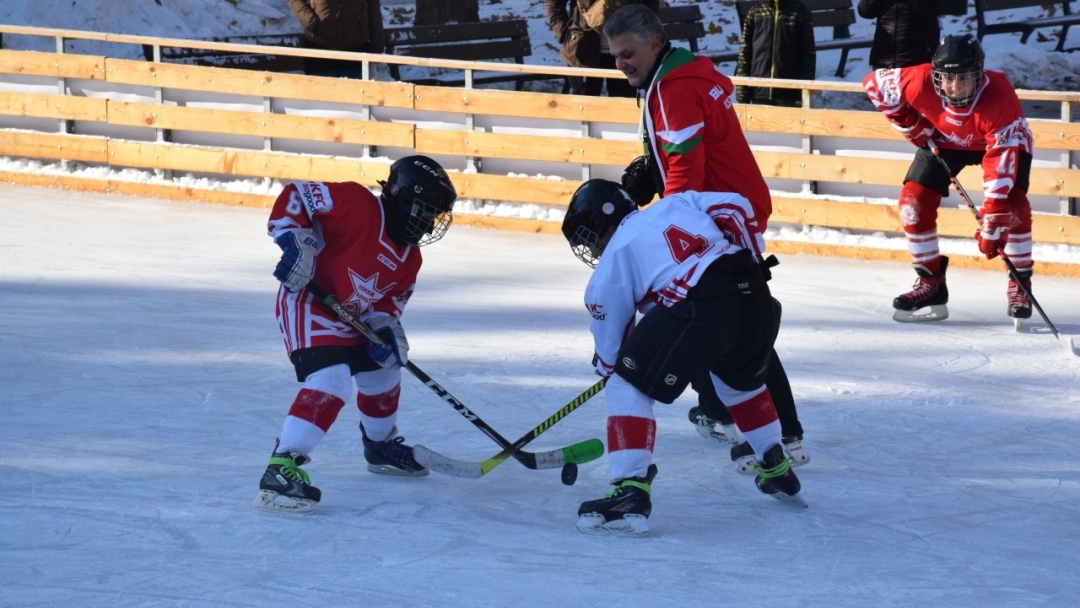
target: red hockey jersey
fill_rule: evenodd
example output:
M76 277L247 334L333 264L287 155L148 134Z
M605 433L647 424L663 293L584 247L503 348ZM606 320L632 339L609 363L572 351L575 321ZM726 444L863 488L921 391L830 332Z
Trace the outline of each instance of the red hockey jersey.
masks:
M419 247L398 248L387 234L382 204L370 191L357 183L294 182L285 188L276 200L268 222L268 233L274 239L285 231L308 228L314 232L317 242L314 281L336 297L349 311L363 320L384 314L400 316L413 291L422 260ZM333 311L306 291L291 293L281 287L277 302L278 321L289 351L316 346L356 344L364 340L355 328L340 321Z
M1020 150L1031 154L1033 150L1032 136L1015 91L1002 72L986 70L974 100L964 108L955 108L949 105L933 90L932 63L905 68L876 70L867 76L863 83L869 98L898 128L912 127L921 115L931 122L936 130L933 140L942 148L966 151L985 152L982 162L984 191L987 198L1004 200L1016 182Z

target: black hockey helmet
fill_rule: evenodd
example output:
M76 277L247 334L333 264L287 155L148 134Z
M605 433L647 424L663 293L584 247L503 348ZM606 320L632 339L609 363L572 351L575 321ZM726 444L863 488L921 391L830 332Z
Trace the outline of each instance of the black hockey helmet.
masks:
M402 158L391 165L388 180L378 182L383 189L382 198L388 221L387 229L391 237L400 244L421 246L435 242L444 236L452 222L452 210L457 193L445 171L437 162L425 156L414 155Z
M973 34L946 35L931 58L934 89L937 94L949 104L955 107L965 107L974 99L982 82L985 54L979 41ZM971 88L969 92L959 96L949 95L943 90L943 83L950 79L959 79L965 75L970 75Z
M582 184L573 195L562 224L562 231L576 256L588 265L595 268L611 236L612 232L629 213L638 209L624 190L615 182L599 179L593 179Z

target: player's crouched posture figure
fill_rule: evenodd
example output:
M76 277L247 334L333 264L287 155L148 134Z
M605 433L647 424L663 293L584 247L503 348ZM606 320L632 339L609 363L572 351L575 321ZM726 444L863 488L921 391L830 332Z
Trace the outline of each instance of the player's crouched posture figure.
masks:
M369 472L418 477L429 472L414 460L413 451L398 434L396 425L402 368L407 362L408 344L399 318L413 291L422 260L419 247L439 240L450 227L456 192L442 167L425 156L410 156L393 163L379 199L358 183L295 182L286 187L277 199L268 221L268 233L284 251L273 275L282 282L277 299L277 318L291 362L303 387L295 397L262 480L254 506L269 510L310 512L322 496L302 466L355 391L359 411L361 436ZM381 337L385 345L373 344L305 289L313 279Z
M967 165L982 165L985 200L981 212L981 229L975 235L979 249L988 259L1004 254L1011 260L1028 289L1032 272L1031 208L1027 195L1033 147L1032 137L1014 89L1002 72L983 69L985 55L977 38L968 34L945 36L929 63L900 69L878 69L866 77L863 84L869 98L910 142L919 148L904 181L899 200L899 214L918 278L912 290L894 299L894 320L919 321L947 319L948 290L945 281L948 257L940 255L936 227L937 213L942 197L948 195L950 178L932 151L936 146L953 176ZM1031 317L1031 301L1011 278L1007 288L1007 314L1017 320ZM927 313L915 314L926 307Z
M579 507L579 531L640 536L648 531L646 519L651 513L651 484L658 469L651 463L656 431L653 402L672 403L698 372L707 368L717 392L756 455L757 488L779 499L803 505L800 484L781 445L781 428L765 378L778 328L778 312L754 255L739 242L753 237L735 218L751 204L735 193L701 193L688 191L666 197L641 211L615 182L590 179L573 195L561 229L576 256L595 269L585 291L585 304L592 317L596 372L606 377L608 449L614 490L604 498L585 502ZM637 311L645 315L635 324Z

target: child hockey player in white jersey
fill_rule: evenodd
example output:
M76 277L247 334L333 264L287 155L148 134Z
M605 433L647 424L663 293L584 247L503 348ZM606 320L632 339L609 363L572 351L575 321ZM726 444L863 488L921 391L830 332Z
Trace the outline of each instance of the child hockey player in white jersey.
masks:
M651 484L658 470L651 460L656 435L653 401L670 404L680 395L697 372L708 368L715 388L756 455L757 489L781 500L805 506L799 494L801 487L781 444L780 424L765 379L778 327L778 312L752 250L757 234L746 227L753 221L754 208L740 194L684 192L667 197L640 211L617 183L592 179L578 189L571 201L561 229L577 257L596 269L585 291L585 305L592 317L596 373L610 378L605 389L608 405L607 436L614 490L604 498L585 502L579 508L578 528L581 532L638 536L648 532L647 519L651 512ZM645 315L636 323L637 312Z

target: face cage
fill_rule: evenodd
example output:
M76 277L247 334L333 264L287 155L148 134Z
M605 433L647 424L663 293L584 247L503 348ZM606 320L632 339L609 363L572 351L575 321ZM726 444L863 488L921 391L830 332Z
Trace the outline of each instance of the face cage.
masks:
M934 89L937 95L947 102L950 105L957 108L965 107L973 101L977 94L982 83L983 77L983 70L981 69L958 73L944 72L936 69L932 71ZM958 77L964 75L972 75L973 86L970 93L962 97L952 97L947 95L944 90L942 85L944 80L950 77Z
M571 248L576 257L592 268L596 268L604 248L598 245L600 237L596 232L581 224L576 230L571 241Z
M443 211L434 205L416 197L413 202L405 229L407 243L420 247L436 242L443 237L452 223L452 211Z

